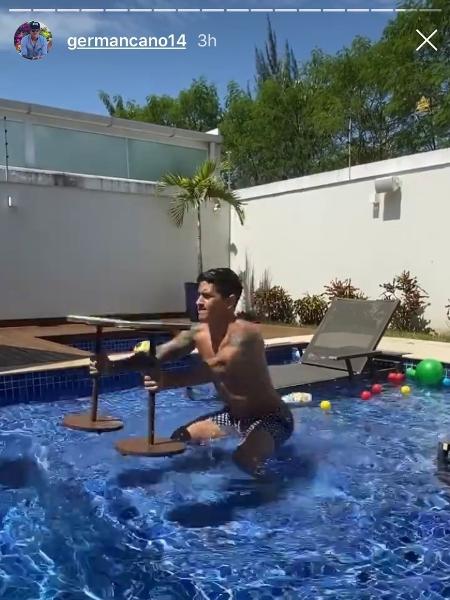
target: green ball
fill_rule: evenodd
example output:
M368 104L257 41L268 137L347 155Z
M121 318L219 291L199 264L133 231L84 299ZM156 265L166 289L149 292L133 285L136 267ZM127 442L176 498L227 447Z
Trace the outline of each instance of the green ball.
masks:
M407 377L412 379L416 378L416 369L412 367L410 367L406 369L406 373Z
M433 386L439 384L443 380L445 371L443 366L438 360L432 359L423 359L417 366L415 372L416 378L420 383Z

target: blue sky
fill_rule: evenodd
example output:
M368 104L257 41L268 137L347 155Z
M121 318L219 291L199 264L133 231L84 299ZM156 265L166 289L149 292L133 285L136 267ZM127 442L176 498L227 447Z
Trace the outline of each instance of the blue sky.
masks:
M129 8L150 7L233 8L384 8L395 7L395 0L343 0L337 1L271 0L178 0L8 0L1 0L0 19L3 23L0 35L0 97L101 114L106 112L97 94L101 90L143 103L150 93L175 95L201 74L217 85L222 96L230 79L245 86L253 83L255 46L262 48L267 36L267 14L193 13L10 13L7 8ZM280 46L288 39L298 59L307 59L313 48L318 47L329 53L334 53L351 42L357 34L377 39L393 13L274 13L270 15ZM69 51L66 38L73 36L115 35L162 35L186 33L187 51ZM15 51L13 45L14 32L21 23L32 19L40 20L50 28L54 36L54 47L46 60L30 61L22 59ZM197 36L202 33L209 34L217 39L217 48L197 48Z

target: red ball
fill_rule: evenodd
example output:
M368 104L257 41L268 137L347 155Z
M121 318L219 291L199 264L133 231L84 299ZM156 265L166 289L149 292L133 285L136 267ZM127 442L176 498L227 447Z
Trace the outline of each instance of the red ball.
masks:
M388 381L392 382L393 383L395 382L397 377L397 373L391 372L388 375Z
M404 382L405 378L405 374L403 373L397 373L395 382L399 384L403 382Z
M361 391L360 398L363 400L368 400L370 399L372 395L370 391L366 390L365 389L362 393Z
M373 394L380 394L383 390L383 389L382 385L377 383L378 384L373 384L371 390Z

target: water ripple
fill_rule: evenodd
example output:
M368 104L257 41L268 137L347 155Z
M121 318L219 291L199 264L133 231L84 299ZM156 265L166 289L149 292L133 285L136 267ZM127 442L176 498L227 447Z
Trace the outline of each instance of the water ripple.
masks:
M145 434L146 394L140 389L101 395L101 410L124 419L125 429L119 432L97 436L60 427L64 414L88 409L89 399L8 406L0 411L0 597L10 600L153 599L303 599L438 599L450 597L450 509L448 488L435 477L436 442L450 432L449 392L414 393L404 399L394 387L369 403L346 397L337 387L323 392L334 404L330 415L314 407L296 411L296 433L270 466L275 482L264 485L251 482L232 465L231 454L236 440L224 440L205 447L190 448L182 455L169 459L122 458L113 448L114 442L130 435ZM160 394L157 401L157 431L165 436L180 424L221 405L199 392L192 401L183 393L174 391Z

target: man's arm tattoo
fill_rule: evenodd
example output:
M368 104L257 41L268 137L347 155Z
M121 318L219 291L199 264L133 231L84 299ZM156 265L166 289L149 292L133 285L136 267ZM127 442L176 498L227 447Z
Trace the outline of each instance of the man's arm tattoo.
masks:
M262 341L260 334L254 331L250 331L239 331L235 332L230 335L229 342L230 346L238 348L245 346L249 344L254 344L258 342Z
M191 353L195 347L195 336L197 332L197 327L193 326L190 330L182 332L168 342L157 347L156 352L156 357L161 363L169 360L175 360L183 357Z
M242 345L246 340L246 336L244 336L242 332L237 332L230 335L229 342L230 346L235 347L241 347Z

